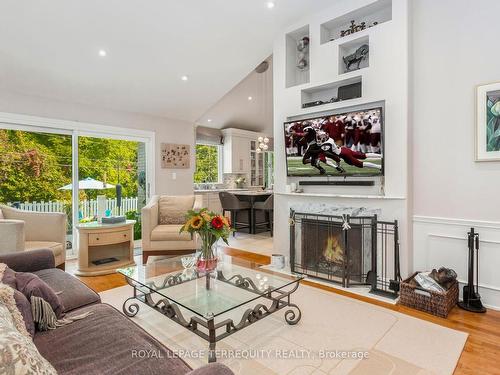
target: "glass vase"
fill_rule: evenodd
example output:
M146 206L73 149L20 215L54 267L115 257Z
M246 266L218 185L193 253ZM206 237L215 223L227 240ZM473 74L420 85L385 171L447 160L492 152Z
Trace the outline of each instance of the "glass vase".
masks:
M210 272L215 270L217 266L218 261L217 254L217 247L215 242L207 241L202 239L202 244L199 256L197 260L196 266L198 271L203 272Z

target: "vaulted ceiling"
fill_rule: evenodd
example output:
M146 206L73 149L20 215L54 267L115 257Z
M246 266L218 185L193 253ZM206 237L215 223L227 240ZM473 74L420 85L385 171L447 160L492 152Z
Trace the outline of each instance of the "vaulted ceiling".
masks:
M111 109L196 121L255 68L258 64L272 53L273 39L278 31L306 15L331 4L331 0L275 0L275 8L268 9L266 0L144 0L1 0L0 5L0 90ZM99 50L106 51L106 56L99 56ZM180 79L186 74L187 80Z

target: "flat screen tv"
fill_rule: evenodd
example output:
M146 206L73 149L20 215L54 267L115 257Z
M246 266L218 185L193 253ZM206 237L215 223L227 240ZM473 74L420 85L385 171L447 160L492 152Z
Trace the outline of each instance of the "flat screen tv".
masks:
M384 127L382 106L361 110L329 115L284 123L284 128L287 168L287 176L382 176L384 171Z

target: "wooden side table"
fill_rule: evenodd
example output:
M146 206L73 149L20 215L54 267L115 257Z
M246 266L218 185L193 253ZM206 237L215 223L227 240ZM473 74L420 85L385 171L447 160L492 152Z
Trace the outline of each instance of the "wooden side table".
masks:
M79 236L78 270L74 274L81 276L90 276L103 275L115 273L117 268L121 268L135 265L133 253L134 249L134 220L127 220L126 222L117 224L104 224L96 222L80 224L76 226ZM115 260L105 263L100 261L113 259Z

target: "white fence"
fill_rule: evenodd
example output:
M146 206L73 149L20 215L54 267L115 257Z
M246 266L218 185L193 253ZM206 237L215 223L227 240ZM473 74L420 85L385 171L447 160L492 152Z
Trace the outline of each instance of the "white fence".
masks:
M33 201L35 202L28 202L20 203L19 208L23 210L41 212L65 212L65 203L60 201L51 201L45 202L43 201L39 202ZM79 202L79 217L82 218L91 217L97 214L97 200L85 200ZM122 214L129 211L136 211L138 206L138 197L132 197L130 198L122 198L121 211ZM117 202L116 198L110 198L106 200L106 210L110 210L113 215L117 215ZM11 202L9 205L13 205Z

